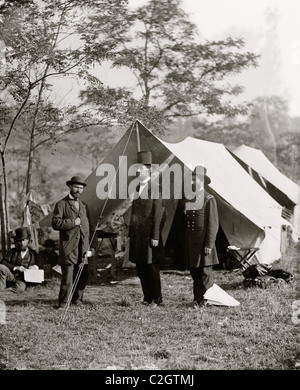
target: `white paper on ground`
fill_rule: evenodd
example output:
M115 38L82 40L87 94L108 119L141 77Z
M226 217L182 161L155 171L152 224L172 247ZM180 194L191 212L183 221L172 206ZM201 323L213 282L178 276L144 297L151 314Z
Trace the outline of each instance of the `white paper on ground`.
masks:
M44 270L36 269L26 269L24 272L24 278L25 282L34 283L42 283L44 280Z
M56 265L53 267L51 268L56 272L60 274L62 274L61 266L60 265Z
M213 286L207 290L205 294L204 295L204 299L207 300L207 303L212 305L229 306L236 306L240 305L240 303L216 284L213 284Z

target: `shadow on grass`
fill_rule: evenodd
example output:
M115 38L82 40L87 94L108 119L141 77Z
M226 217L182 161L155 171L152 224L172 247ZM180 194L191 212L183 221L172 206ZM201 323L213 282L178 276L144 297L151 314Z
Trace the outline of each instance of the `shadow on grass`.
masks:
M219 285L222 289L226 291L235 290L245 289L243 282L232 282L230 283L220 283L220 285Z

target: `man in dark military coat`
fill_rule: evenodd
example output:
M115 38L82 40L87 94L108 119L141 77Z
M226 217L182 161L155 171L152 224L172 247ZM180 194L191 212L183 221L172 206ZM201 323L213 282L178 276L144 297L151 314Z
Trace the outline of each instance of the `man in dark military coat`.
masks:
M185 255L187 267L190 271L193 281L194 304L200 306L205 303L204 296L205 292L214 284L213 271L213 265L219 264L215 243L216 238L219 226L219 222L217 204L214 196L206 192L206 186L211 182L210 178L206 175L206 168L200 166L200 169L195 168L192 174L192 178L193 186L198 186L199 190L193 199L186 199L185 216L186 223L185 240ZM204 169L203 178L197 173Z
M58 302L58 308L65 307L73 288L73 284L78 273L79 267L83 267L78 281L76 287L73 292L72 299L72 304L78 304L83 302L83 295L88 279L88 266L87 257L91 255L90 246L90 241L94 228L92 225L89 214L88 206L79 199L86 184L80 176L74 176L66 183L71 192L65 197L56 203L53 213L52 222L53 229L59 231L59 263L62 269L62 276Z
M161 233L164 217L164 210L161 197L161 191L157 199L151 199L151 171L152 157L151 152L138 152L138 163L141 164L138 170L140 183L139 188L139 196L133 200L129 228L130 247L129 248L129 260L136 265L137 274L140 280L144 296L143 303L148 304L154 303L158 305L162 305L162 298L160 272L160 263L164 258L164 251Z

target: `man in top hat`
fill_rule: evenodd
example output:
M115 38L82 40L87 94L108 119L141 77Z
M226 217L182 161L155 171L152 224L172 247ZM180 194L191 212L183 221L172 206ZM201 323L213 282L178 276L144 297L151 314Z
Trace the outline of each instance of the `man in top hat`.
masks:
M190 271L193 281L194 305L201 306L205 305L204 294L214 284L213 271L213 265L219 264L215 243L216 238L219 226L219 222L217 204L214 196L207 192L207 187L211 181L207 174L206 167L199 166L195 168L192 174L192 184L193 190L197 193L190 199L185 199L185 219L186 223L185 228L185 254L186 264Z
M160 272L160 263L164 258L164 251L161 233L165 216L161 196L156 199L151 199L151 173L152 153L143 151L138 153L138 167L137 171L139 175L138 197L133 200L128 235L130 239L129 248L129 258L130 262L135 263L137 274L140 280L143 293L143 303L148 304L153 303L157 305L162 305L162 298Z
M91 221L87 205L81 201L80 197L86 184L80 176L74 176L65 183L69 188L69 194L65 197L56 203L53 213L52 222L53 229L59 231L59 261L62 271L62 277L58 300L58 308L64 308L72 294L71 300L72 304L77 304L82 303L84 291L88 280L88 262L87 258L93 254L90 248L90 240L94 232L94 227ZM80 268L81 275L73 290L73 284Z
M27 227L22 227L17 229L16 228L14 240L15 245L0 262L0 290L4 290L5 288L10 287L10 290L16 293L25 291L27 285L24 279L24 270L31 268L36 268L37 260L38 260L37 253L33 249L29 247L30 237L30 233Z

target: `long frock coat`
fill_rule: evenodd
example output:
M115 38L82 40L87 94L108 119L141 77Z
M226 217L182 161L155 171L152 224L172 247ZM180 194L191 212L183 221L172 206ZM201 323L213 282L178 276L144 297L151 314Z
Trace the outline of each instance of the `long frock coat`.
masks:
M158 264L164 260L164 249L161 234L165 217L164 209L161 197L158 199L151 199L151 186L149 182L148 189L144 189L144 191L148 191L147 199L139 198L133 200L129 228L129 233L128 235L130 239L129 252L129 261L136 264ZM151 247L151 239L159 240L159 243L157 247Z
M54 230L59 230L59 265L77 264L79 252L79 241L82 240L82 246L81 253L84 254L89 248L91 235L93 227L90 222L88 206L79 199L79 211L74 204L74 202L68 195L56 203L53 213L52 226ZM78 216L81 221L81 226L75 226L75 220Z
M219 221L216 199L205 191L204 194L204 198L203 207L200 209L185 210L186 228L185 253L186 264L188 268L195 268L215 265L219 263L215 244L215 242L219 226ZM205 247L211 248L212 251L211 255L205 255L204 250Z

